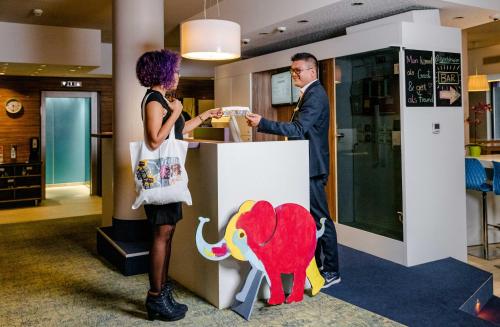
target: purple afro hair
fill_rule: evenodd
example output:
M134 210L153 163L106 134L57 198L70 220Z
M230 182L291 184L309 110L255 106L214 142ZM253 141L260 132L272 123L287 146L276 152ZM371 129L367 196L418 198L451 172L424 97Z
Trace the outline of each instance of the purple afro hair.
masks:
M175 83L175 74L179 69L181 58L179 54L175 52L163 49L156 51L150 51L145 53L138 59L136 67L136 74L139 81L142 86L149 87L160 85L168 89Z

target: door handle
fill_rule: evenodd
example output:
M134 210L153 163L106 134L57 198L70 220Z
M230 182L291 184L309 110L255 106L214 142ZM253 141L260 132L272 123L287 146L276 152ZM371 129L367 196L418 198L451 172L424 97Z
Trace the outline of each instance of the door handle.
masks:
M397 213L398 219L400 223L403 223L404 217L403 218L403 213L404 212L400 211L395 212Z
M344 138L345 136L345 134L343 133L340 133L336 134L336 137L339 138Z

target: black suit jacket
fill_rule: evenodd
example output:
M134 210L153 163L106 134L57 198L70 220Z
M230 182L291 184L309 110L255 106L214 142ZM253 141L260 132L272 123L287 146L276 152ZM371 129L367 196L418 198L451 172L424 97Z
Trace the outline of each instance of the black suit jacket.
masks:
M298 111L294 113L291 122L278 122L262 118L258 126L258 131L271 134L287 136L289 140L309 140L309 171L310 177L324 176L328 176L329 172L329 144L328 140L329 124L329 100L325 90L318 80L308 87L298 104Z

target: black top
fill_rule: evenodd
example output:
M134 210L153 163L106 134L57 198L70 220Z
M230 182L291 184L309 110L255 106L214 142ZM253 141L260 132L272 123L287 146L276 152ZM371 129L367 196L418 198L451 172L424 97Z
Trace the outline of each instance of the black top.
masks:
M328 176L329 172L329 144L328 140L329 124L329 100L325 90L319 81L315 81L307 88L298 105L298 110L294 115L291 122L277 122L262 118L258 126L258 131L266 133L287 136L289 140L309 140L309 171L310 177L324 176Z
M148 89L145 96L151 93L148 97L144 106L146 107L149 102L154 101L159 102L166 110L166 114L163 118L162 125L167 121L171 114L171 109L169 108L166 100L161 93L155 90ZM183 115L179 115L179 117L175 123L175 133L176 139L182 140L183 138L182 130L184 129L185 121ZM167 137L168 139L168 134Z

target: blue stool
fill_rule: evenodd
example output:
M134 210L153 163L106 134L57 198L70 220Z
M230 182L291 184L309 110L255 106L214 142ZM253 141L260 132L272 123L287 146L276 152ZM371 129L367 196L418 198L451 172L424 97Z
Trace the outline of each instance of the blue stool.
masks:
M466 158L465 161L465 166L466 188L469 190L481 191L482 195L482 232L483 254L485 259L489 260L488 239L488 231L487 208L487 193L492 191L493 189L491 184L487 183L487 178L486 171L484 167L478 159ZM498 181L499 185L500 186L500 181Z

